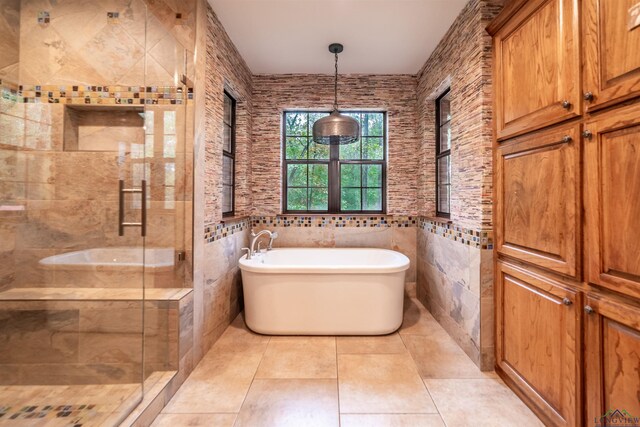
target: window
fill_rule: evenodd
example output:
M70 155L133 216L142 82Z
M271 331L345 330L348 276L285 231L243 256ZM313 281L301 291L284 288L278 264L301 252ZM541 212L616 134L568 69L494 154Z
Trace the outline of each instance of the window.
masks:
M450 95L450 89L447 89L436 101L436 215L442 217L450 218L451 180L451 124Z
M235 152L236 122L236 102L225 90L224 95L223 130L223 176L222 181L223 187L222 208L223 216L231 216L234 214L235 196Z
M343 113L357 119L361 126L361 136L355 143L341 146L327 146L314 143L312 139L312 128L315 121L329 114L325 112L294 112L284 112L283 187L284 198L283 209L285 213L381 213L385 212L386 140L386 114L382 112L351 112Z

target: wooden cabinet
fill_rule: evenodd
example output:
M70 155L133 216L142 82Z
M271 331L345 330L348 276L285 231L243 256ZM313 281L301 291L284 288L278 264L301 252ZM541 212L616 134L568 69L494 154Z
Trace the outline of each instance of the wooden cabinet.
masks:
M500 262L496 276L496 315L497 329L496 348L497 364L515 385L532 401L549 423L559 426L576 426L581 424L581 414L579 409L580 391L581 308L580 294L551 279L536 275L515 266Z
M614 103L626 100L640 95L640 26L633 29L629 28L629 9L638 3L638 0L583 0L584 92L584 94L592 93L592 99L587 95L585 106L589 111L608 106Z
M585 141L586 211L588 235L588 281L594 284L635 297L640 298L640 103L604 113L586 123L585 128L592 136Z
M578 11L577 0L533 0L525 2L514 2L520 6L508 21L494 32L494 95L496 99L495 117L497 138L500 140L581 115L580 58Z
M634 417L640 417L640 307L624 303L605 297L590 296L586 298L586 310L590 313L585 315L585 361L586 365L585 374L587 419L591 426L610 410L625 411ZM619 418L617 423L611 423L607 425L623 425ZM638 423L624 423L624 425L635 425Z
M493 36L494 156L494 195L496 371L549 426L622 425L620 417L612 423L600 417L616 409L640 418L640 27L631 25L630 11L640 0L511 0L486 30Z
M495 239L498 252L568 276L576 276L579 272L581 206L580 193L580 158L581 136L579 124L571 124L523 136L503 143L498 149L495 166L496 182Z

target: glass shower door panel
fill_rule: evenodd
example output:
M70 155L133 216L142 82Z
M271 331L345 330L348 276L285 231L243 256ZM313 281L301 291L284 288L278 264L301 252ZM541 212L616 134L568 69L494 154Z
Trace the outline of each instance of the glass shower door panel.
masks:
M142 185L149 168L145 152L145 113L141 94L145 87L145 68L147 8L143 0L99 4L77 0L44 3L33 0L5 0L0 9L0 137L0 386L0 406L7 407L5 416L25 420L35 411L54 422L60 407L83 425L117 425L142 398L144 366L143 355L144 263L148 257L141 225L148 202L143 200ZM36 407L27 413L24 407Z

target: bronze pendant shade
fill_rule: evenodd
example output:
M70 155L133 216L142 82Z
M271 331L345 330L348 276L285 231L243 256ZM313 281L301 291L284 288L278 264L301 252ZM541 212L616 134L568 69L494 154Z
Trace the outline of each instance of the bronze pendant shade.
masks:
M335 55L335 69L334 92L334 106L331 114L316 121L313 126L313 142L325 145L343 145L352 143L358 140L360 132L360 127L358 121L351 117L340 114L338 110L337 97L338 65L338 53L342 52L343 48L341 44L334 43L329 46L329 51Z

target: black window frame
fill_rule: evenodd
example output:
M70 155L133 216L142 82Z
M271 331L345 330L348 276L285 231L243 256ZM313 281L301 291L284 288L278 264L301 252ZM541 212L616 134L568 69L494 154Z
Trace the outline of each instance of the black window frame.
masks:
M383 114L383 129L382 136L365 136L365 137L378 138L382 137L383 143L383 155L381 160L357 159L346 159L340 160L340 145L329 145L330 156L328 160L308 159L286 159L286 142L288 137L301 137L297 135L287 135L286 114L330 114L332 111L322 110L285 110L282 115L282 141L281 145L282 157L282 214L321 215L344 215L353 214L357 215L380 214L386 214L387 208L387 163L388 149L387 112L380 110L347 110L339 112L350 114ZM289 210L287 200L288 193L287 172L289 164L328 164L328 201L327 210ZM341 210L341 164L358 164L362 165L375 164L381 165L381 210ZM312 130L308 119L307 122L307 140L311 141ZM361 196L361 207L364 202ZM361 129L360 138L363 138ZM358 187L364 189L370 187Z
M443 126L451 123L451 118L443 124L441 120L441 100L450 93L451 88L449 87L437 98L435 104L436 104L435 113L436 119L435 134L435 157L436 197L435 202L436 216L449 219L451 215L451 200L452 196L451 189L451 173L449 173L449 183L444 185L449 185L449 195L448 200L449 212L443 212L439 210L440 204L440 179L438 165L439 167L439 160L446 157L449 157L449 164L451 167L451 148L453 141L451 142L448 150L441 151L441 130Z
M223 156L223 164L224 162L224 157L230 158L232 162L232 173L231 196L231 211L224 211L224 207L222 213L223 217L231 217L235 215L235 203L236 165L236 112L237 104L236 100L228 91L224 90L223 93L223 115L222 119L223 131L223 139L224 137L224 129L229 127L231 138L231 151L224 150L224 140L223 143L223 148L222 152ZM229 98L231 102L231 123L226 122L224 111L224 106L226 103L226 98ZM222 201L223 201L222 206L224 206L224 181L222 183L223 190Z

